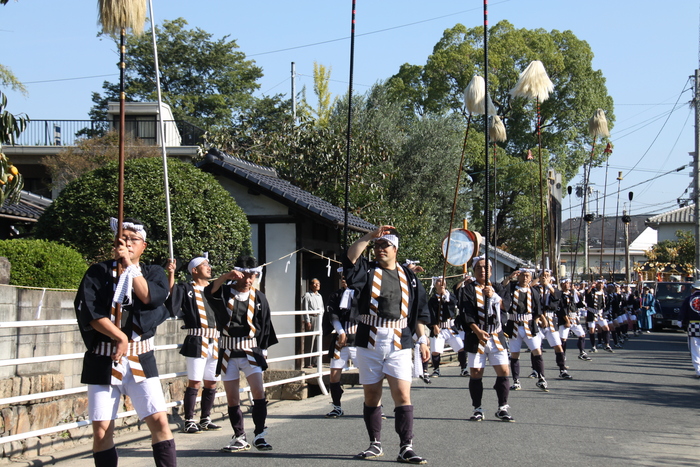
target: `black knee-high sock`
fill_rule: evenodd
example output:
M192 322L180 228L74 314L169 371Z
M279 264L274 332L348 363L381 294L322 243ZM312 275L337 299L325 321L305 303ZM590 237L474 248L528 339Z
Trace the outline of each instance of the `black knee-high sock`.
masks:
M508 377L504 376L497 376L493 388L496 391L498 400L499 407L507 405L510 388L509 386Z
M340 381L335 383L330 383L330 391L333 404L337 406L341 406L341 399L343 392Z
M517 381L519 380L520 368L520 364L519 359L520 358L516 359L511 358L510 363L511 361L511 372L513 376L513 381Z
M557 365L561 372L562 371L566 370L566 359L565 355L562 351L561 353L555 353L555 360Z
M187 387L184 394L183 403L184 410L185 420L194 420L194 413L198 391L198 388Z
M93 452L94 463L96 467L118 467L118 454L115 446L111 448L103 451Z
M398 406L394 409L395 417L395 430L399 436L401 446L411 444L413 436L413 405Z
M458 356L458 360L460 367L462 370L466 368L467 364L467 357L466 352L463 348L463 350L459 351L457 355Z
M619 331L618 329L614 329L611 333L612 333L612 336L614 344L617 345L619 342Z
M433 369L439 369L441 361L441 355L437 354L439 355L433 355L432 358L432 363Z
M590 334L590 338L592 349L595 349L596 345L596 334L595 332L591 332Z
M376 441L381 441L382 410L381 406L377 407L369 407L364 404L363 411L363 416L368 434L371 442Z
M562 348L564 353L566 353L567 347L567 340L562 340Z
M579 336L577 340L577 346L580 352L581 353L585 353L585 336Z
M228 413L230 422L234 431L234 436L238 437L245 434L244 425L243 415L241 411L240 406L228 406Z
M531 355L532 363L534 369L537 373L539 377L543 378L545 377L544 370L544 365L542 355L536 355L538 356Z
M477 408L481 407L482 402L483 390L483 382L482 378L470 378L469 383L469 391L471 398L473 407Z
M209 418L213 407L216 395L216 388L202 388L201 409L201 418L204 419Z
M267 415L267 402L264 398L262 399L254 399L253 402L252 413L252 417L254 424L254 434L257 435L264 432Z
M427 361L423 362L422 361L423 372L424 374L428 372L428 367L429 365Z
M608 331L603 331L602 334L602 340L604 343L606 347L610 345L610 332Z
M176 467L177 463L176 448L174 438L156 443L152 445L153 455L155 461L156 467Z

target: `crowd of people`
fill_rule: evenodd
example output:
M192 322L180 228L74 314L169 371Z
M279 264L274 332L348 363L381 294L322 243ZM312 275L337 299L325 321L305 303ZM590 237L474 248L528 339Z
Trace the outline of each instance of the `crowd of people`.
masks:
M470 421L478 422L487 418L482 404L484 368L489 364L496 374L494 388L498 401L494 417L506 422L514 422L508 402L510 391L521 389L520 354L525 343L537 389L548 392L542 346L545 339L553 350L560 380L573 379L567 367L567 343L571 334L575 336L579 360L591 361L590 353L619 350L631 335L649 331L649 310L653 310L653 294L598 280L590 284L554 279L549 270L518 269L499 282L492 282L492 263L482 256L472 259L473 275L467 275L450 290L442 277L434 278L431 298L416 274L417 262L398 263L399 235L392 226L383 226L364 235L349 247L342 264L342 287L329 297L322 328L330 337L330 391L333 407L326 418L343 417L341 375L350 360L357 366L364 395L363 415L369 446L355 457L362 460L382 457L383 386L386 379L394 405L394 427L401 443L396 461L421 465L428 461L416 453L413 443L414 416L410 388L415 375L430 383L430 378L440 377L441 356L447 345L457 353L461 376L469 377L468 388L473 409ZM268 348L278 342L265 295L253 286L263 273L254 256L239 256L234 269L214 279L206 254L192 259L187 266L192 281L175 283L176 262L171 261L165 270L139 262L146 247L146 227L135 219L126 219L120 227L115 219L110 223L115 234L114 260L98 263L88 269L76 295L75 310L86 347L81 381L88 386L89 412L93 427L93 454L96 466L109 467L119 465L113 435L121 395L129 395L139 418L149 427L156 466L169 467L177 465L175 442L168 421L152 343L157 326L170 316L181 316L186 334L180 353L185 357L188 380L183 402L185 419L181 432L188 434L223 430L210 419L218 382L223 381L233 435L222 451L273 450L267 439L267 404L263 383ZM681 315L690 333L694 363L700 376L700 283L684 305ZM240 373L245 374L252 396L251 416L254 428L251 444L246 434L239 390ZM324 309L317 278L304 298L305 311ZM313 315L303 317L303 330L316 329ZM195 419L195 407L201 389L200 420ZM315 345L311 339L304 347L307 351ZM372 260L363 254L371 246ZM586 330L591 343L586 352Z

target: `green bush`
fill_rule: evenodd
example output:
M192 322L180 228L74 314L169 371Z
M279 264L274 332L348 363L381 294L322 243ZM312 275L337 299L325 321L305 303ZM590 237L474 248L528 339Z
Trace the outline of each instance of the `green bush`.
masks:
M0 255L8 258L11 264L10 284L20 286L72 289L78 288L83 275L87 269L87 264L83 257L78 252L71 248L52 241L24 239L15 239L13 240L0 240Z
M174 255L185 263L195 256L207 251L215 274L219 274L232 267L237 254L251 252L250 228L246 215L229 194L213 177L190 164L168 159L168 168ZM44 212L34 229L35 237L56 241L74 248L92 262L111 258L114 235L109 228L109 217L117 217L117 163L113 162L86 174L70 183ZM168 257L167 228L162 160L158 158L126 160L125 176L124 216L136 218L144 222L147 232L147 248L142 256L142 262L163 265Z

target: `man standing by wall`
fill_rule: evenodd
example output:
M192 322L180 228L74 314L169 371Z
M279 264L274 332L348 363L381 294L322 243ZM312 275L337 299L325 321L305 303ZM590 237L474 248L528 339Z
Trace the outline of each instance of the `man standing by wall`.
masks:
M310 282L309 290L304 296L302 300L302 310L307 311L318 311L321 313L312 315L308 314L302 315L302 324L305 331L316 331L318 322L321 318L324 307L323 299L320 293L320 281L314 277ZM314 351L317 336L305 336L303 339L302 353L308 353ZM312 368L312 357L306 357L304 368Z

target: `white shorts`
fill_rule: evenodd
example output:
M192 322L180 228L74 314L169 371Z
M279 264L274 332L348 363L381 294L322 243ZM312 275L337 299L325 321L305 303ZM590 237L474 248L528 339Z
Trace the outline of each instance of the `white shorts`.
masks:
M213 352L213 345L210 345L207 350L208 356L195 358L193 357L186 357L186 362L187 376L190 381L219 381L220 379L216 374L217 359Z
M521 347L523 342L525 342L529 350L532 351L541 348L541 340L542 338L539 332L533 335L533 337L527 337L524 326L518 326L518 331L514 337L510 339L510 344L511 352L520 352Z
M608 325L608 321L604 318L596 315L595 320L587 323L589 329L594 329L597 324L601 328Z
M620 324L620 325L626 323L628 319L626 314L623 314L614 319L615 323Z
M166 405L159 377L152 377L138 383L134 380L129 364L127 364L125 374L120 385L88 385L88 395L89 415L90 421L99 421L116 420L122 394L129 396L132 404L141 422L147 417L156 413L166 411Z
M378 328L375 343L376 341L375 349L369 349L361 347L357 347L357 356L356 363L359 370L359 384L373 384L382 381L385 375L394 377L400 380L408 381L412 381L412 359L413 349L407 348L399 350L395 350L393 343L394 330L389 328Z
M357 347L353 346L346 346L341 348L340 353L340 358L337 359L333 358L330 359L330 369L342 369L346 367L348 360L356 361Z
M550 328L548 327L542 330L544 336L551 347L558 346L562 345L561 344L561 340L560 336L558 332L552 332Z
M233 357L228 360L227 370L225 374L221 375L221 381L234 381L240 379L240 372L244 373L246 377L256 373L263 373L262 367L251 365L247 358L243 357Z
M434 353L444 353L445 342L448 342L453 351L458 352L464 348L463 337L463 332L456 333L450 329L440 329L440 332L437 337L430 339L430 350Z
M572 324L568 329L564 326L559 326L559 335L562 340L567 340L570 332L573 332L576 337L585 337L585 332L582 326L578 324Z
M491 366L502 365L507 365L509 361L508 351L506 349L502 350L498 350L494 342L493 337L490 337L484 348L484 354L474 353L467 353L468 361L468 367L477 369L484 368L487 360Z

